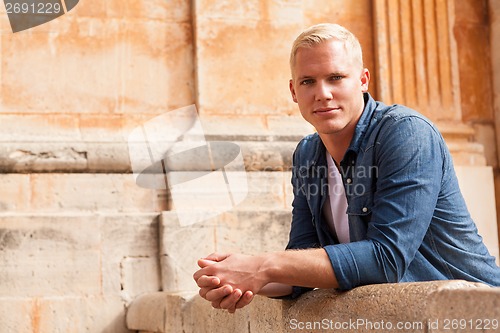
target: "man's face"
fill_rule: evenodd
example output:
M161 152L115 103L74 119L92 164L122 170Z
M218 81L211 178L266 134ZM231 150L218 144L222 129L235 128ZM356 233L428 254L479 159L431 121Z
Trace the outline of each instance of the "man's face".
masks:
M312 124L321 136L353 135L356 124L360 117L364 107L364 102L362 93L368 91L369 72L353 60L346 50L343 42L332 39L310 48L298 48L296 55L295 64L293 68L293 77L290 81L290 89L294 102L298 103L300 111L305 120Z

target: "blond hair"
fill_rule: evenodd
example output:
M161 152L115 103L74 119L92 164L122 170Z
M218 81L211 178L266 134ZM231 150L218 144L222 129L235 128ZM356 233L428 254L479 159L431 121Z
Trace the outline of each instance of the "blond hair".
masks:
M290 65L292 76L296 58L296 54L299 48L310 48L320 44L328 40L333 39L343 42L347 52L351 55L353 62L359 64L360 68L363 68L362 50L361 45L355 35L345 28L337 24L323 23L309 27L296 38L293 44L290 56Z

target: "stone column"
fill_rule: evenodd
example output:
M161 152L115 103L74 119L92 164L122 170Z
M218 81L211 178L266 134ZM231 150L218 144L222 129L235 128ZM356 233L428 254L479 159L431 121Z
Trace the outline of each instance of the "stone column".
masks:
M399 0L376 0L374 9L376 29L377 74L379 98L390 103L394 102L404 104L416 109L430 117L437 120L460 120L461 116L458 81L459 82L454 40L451 34L450 19L451 14L450 3L446 0L417 0L413 1Z
M453 35L454 15L454 0L374 0L374 11L376 66L375 77L378 98L388 104L397 103L406 105L419 111L436 123L445 137L454 157L456 165L486 165L482 146L473 142L474 130L463 122L460 100L460 90L456 43Z

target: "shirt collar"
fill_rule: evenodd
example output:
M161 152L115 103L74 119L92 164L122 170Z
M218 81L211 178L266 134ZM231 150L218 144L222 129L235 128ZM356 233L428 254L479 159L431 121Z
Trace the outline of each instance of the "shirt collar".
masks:
M363 94L365 106L361 116L357 124L349 147L346 153L352 151L357 154L359 150L362 143L364 137L368 129L372 119L373 114L377 106L377 104L368 92Z

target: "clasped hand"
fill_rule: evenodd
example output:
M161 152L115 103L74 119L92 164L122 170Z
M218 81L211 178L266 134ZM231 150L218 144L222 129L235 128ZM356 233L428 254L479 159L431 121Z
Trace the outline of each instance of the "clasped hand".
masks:
M239 254L223 254L213 253L207 257L198 260L199 270L192 276L200 288L199 292L200 296L210 302L214 308L224 309L231 313L249 304L252 300L255 294L259 292L266 283L265 279L260 276L259 271L261 265L261 261L259 257Z

